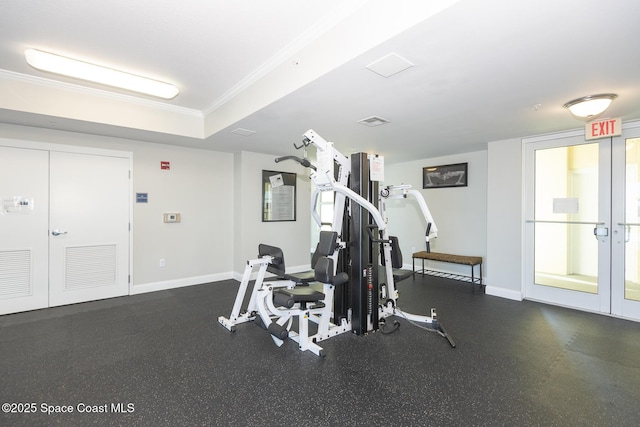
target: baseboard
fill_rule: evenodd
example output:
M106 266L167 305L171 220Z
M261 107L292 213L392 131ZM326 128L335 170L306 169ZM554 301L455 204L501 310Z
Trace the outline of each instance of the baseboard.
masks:
M179 279L135 285L131 287L130 294L132 295L170 289L232 279L241 281L244 274L236 272L228 272L224 273L212 274ZM517 301L523 301L523 296L521 292L487 285L485 291L487 295L495 296ZM292 273L310 270L310 265L299 266L291 267L288 271ZM257 270L251 274L251 280L255 280L257 274Z
M306 265L290 267L286 268L287 273L297 273L312 270L309 264ZM243 278L243 273L237 272L233 272L232 278L240 282ZM255 266L250 277L250 280L255 280L259 269ZM266 273L265 278L274 277L274 275L270 273Z
M522 291L518 291L501 288L487 285L484 292L488 295L495 296L503 298L518 301L522 301L523 299Z
M242 280L243 273L233 272L226 272L224 273L212 274L164 281L133 285L130 290L130 295L145 293L189 286L232 279L239 281ZM287 268L287 272L295 273L310 270L310 265L303 265ZM252 273L251 280L255 280L257 273L257 267ZM267 274L267 277L273 275Z
M521 301L524 299L521 291L517 291L493 286L487 285L486 284L485 291L486 294L503 298L517 301ZM455 271L451 269L436 269L430 268L430 270L440 272L444 274L451 274L469 278L470 282L470 277L468 274L468 267L467 270L467 274L460 274L461 270ZM487 277L482 277L482 283L485 284L487 283ZM409 270L413 269L412 268L411 264L408 269ZM406 269L406 264L404 266Z
M154 282L142 284L135 284L130 289L130 295L145 293L176 288L226 280L234 278L234 273L230 272L225 273L211 274L207 275L184 278L158 282Z

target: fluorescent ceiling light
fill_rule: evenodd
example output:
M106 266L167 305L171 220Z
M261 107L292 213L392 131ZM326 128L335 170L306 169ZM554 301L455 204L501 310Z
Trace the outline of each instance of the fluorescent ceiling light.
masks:
M592 95L579 98L568 102L563 105L563 107L569 109L572 115L579 119L588 120L594 119L600 115L609 107L611 103L617 96L616 94L601 94L597 95Z
M77 60L33 49L27 49L25 53L26 61L33 67L40 70L110 86L166 99L171 99L177 96L179 92L178 88L174 85L116 70Z

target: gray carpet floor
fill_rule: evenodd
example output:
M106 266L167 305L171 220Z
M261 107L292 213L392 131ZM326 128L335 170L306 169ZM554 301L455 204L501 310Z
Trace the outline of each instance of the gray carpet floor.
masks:
M323 342L326 358L299 351L291 340L278 349L265 331L253 323L241 325L232 334L217 323L217 316L229 316L239 283L232 280L152 293L0 316L0 426L107 425L172 426L185 425L256 426L636 426L640 421L640 323L526 301L516 302L473 292L470 284L428 276L400 282L400 308L418 314L428 314L431 307L437 308L440 321L458 345L452 349L444 338L422 330L401 319L399 329L391 334L373 333L363 336L346 333Z

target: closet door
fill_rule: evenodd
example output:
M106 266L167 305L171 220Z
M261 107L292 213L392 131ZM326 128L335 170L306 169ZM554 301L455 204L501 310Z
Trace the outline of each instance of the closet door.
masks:
M50 226L49 230L50 252L50 305L54 306L126 295L129 293L129 265L130 159L126 158L63 152L51 152L50 185Z
M0 151L0 314L43 308L48 306L48 215L49 193L48 182L49 152L44 150L15 148L1 146Z

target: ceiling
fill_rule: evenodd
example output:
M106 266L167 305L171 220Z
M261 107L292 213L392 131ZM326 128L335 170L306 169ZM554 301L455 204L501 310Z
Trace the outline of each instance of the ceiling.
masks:
M572 117L561 105L579 96L612 92L619 95L605 115L626 120L640 119L640 61L636 45L640 37L640 3L636 0L539 0L531 3L508 0L408 0L393 2L386 0L180 0L113 0L104 4L79 0L3 0L0 22L0 122L49 128L221 151L248 151L278 155L297 154L292 144L300 142L302 133L311 127L345 154L362 151L384 155L388 164L486 149L488 142L581 128L583 124ZM166 101L77 81L32 69L23 59L26 48L45 50L173 83L182 91L176 98ZM386 78L366 68L393 53L413 66ZM374 115L390 122L373 128L357 121ZM248 137L232 132L238 129L253 131Z

